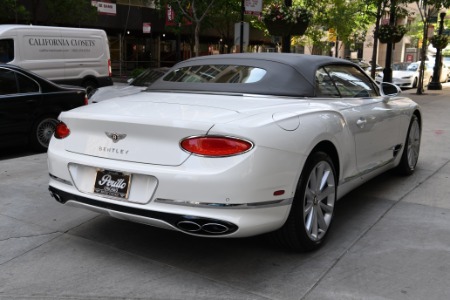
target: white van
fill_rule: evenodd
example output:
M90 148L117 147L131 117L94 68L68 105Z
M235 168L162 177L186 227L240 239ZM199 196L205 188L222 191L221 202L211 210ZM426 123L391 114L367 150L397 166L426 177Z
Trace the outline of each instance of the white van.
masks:
M91 89L104 86L112 85L110 53L106 31L95 29L72 28L24 25L0 25L0 62L17 65L34 72L54 82L82 86L90 92Z

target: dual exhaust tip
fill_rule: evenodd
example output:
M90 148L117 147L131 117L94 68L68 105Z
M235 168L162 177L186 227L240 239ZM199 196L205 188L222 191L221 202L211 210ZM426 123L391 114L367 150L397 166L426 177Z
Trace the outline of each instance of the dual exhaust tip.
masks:
M218 220L208 219L193 217L186 217L181 220L177 222L177 228L185 232L194 234L203 235L222 235L229 234L236 231L238 227L231 223L223 221Z

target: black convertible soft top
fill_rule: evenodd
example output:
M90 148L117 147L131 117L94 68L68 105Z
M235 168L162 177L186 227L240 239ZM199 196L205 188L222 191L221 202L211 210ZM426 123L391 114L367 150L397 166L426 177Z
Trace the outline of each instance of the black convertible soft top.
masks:
M240 54L232 54L214 55L192 58L177 64L170 69L167 74L184 67L207 65L223 65L250 66L260 68L267 71L266 75L259 81L251 83L214 83L192 82L171 82L164 79L167 75L154 82L148 89L150 91L160 90L180 91L207 92L276 95L284 96L305 97L311 97L315 96L315 76L316 70L323 66L330 65L351 65L359 68L357 65L347 60L326 56L284 53L244 53Z

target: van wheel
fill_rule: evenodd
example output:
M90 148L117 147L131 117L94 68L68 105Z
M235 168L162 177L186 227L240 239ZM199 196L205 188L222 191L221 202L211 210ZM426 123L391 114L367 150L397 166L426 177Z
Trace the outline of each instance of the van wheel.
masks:
M30 133L30 142L31 146L35 151L40 152L46 152L51 138L55 130L56 126L58 122L57 118L53 116L43 116L38 119L34 124Z
M98 88L98 83L93 80L85 80L82 85L86 90L86 95L88 95L89 96L94 90Z

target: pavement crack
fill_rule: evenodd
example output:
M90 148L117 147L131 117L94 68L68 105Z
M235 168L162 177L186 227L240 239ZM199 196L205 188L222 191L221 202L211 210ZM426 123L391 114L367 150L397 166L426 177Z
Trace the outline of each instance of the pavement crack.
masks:
M0 239L0 242L3 242L16 239L27 238L39 237L43 236L47 236L59 233L62 233L58 231L54 231L52 232L45 233L39 234L35 234L25 235L9 237L4 239Z
M10 237L0 240L0 242L4 242L13 240L17 239L28 238L41 237L50 236L54 235L55 236L37 245L11 258L0 263L0 267L25 255L41 247L42 246L51 242L57 238L66 234L71 234L68 232L94 219L99 216L96 216L79 224L63 231L57 230L52 230L54 231L38 234L34 234L15 236ZM6 217L14 219L21 222L25 224L31 224L36 226L38 224L28 223L30 222L25 222L16 218L8 216L4 216ZM46 227L41 227L44 228Z
M69 232L80 227L86 224L87 223L92 221L101 216L100 214L97 215L80 223L79 224L72 227L62 232L65 234L66 234L73 235Z
M51 242L62 235L61 234L60 232L54 232L54 233L50 233L38 235L35 236L53 235L51 234L55 235L54 237L39 244L23 252L18 255L14 256L7 260L0 263L0 267L7 264L12 261L24 256L29 253L41 247L41 246ZM59 234L55 234L55 233L57 233Z

